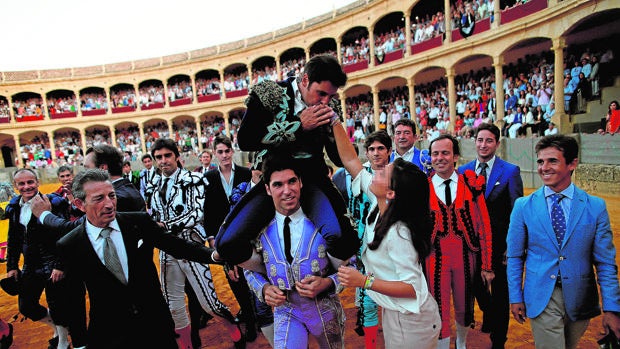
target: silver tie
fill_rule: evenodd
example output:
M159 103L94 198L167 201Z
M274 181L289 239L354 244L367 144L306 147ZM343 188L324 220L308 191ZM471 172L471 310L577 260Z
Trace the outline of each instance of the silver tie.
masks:
M100 231L100 236L105 239L104 244L104 259L105 265L109 271L113 273L118 280L122 283L126 285L127 284L127 280L123 271L121 263L117 253L116 247L113 241L110 237L110 233L112 232L112 229L108 227L105 228Z

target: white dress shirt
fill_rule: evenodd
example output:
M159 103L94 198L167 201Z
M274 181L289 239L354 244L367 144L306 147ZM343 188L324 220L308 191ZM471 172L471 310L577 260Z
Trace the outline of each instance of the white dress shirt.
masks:
M304 219L306 216L301 208L296 211L296 212L289 216L288 217L292 220L289 224L291 236L291 256L295 257L298 246L302 236L304 225ZM283 226L284 228L284 220L286 216L276 211L275 216L278 232L279 241L284 250L285 243L284 242Z
M128 260L123 238L118 223L115 219L107 226L112 229L110 237L114 243L126 280L129 280L128 273ZM86 219L86 232L95 252L102 263L105 265L104 254L104 245L105 239L100 236L100 232L104 229L93 225Z
M490 175L492 171L496 157L495 154L490 160L485 163L488 165L486 172L487 176L487 180ZM478 175L480 175L481 170L480 165L481 162L477 159L476 158L475 169L475 173Z
M233 184L234 182L234 178L236 167L233 161L231 168L231 172L229 180L227 182L225 177L222 173L220 168L218 165L218 170L220 177L222 186L223 186L226 196L228 199L232 195L232 191L234 186Z
M447 179L443 179L436 174L432 178L432 183L434 187L435 192L438 197L444 204L446 203L445 198L445 186L444 181ZM450 177L451 181L450 183L450 187L452 202L456 200L457 187L458 181L458 174L454 171Z
M303 98L299 89L299 88L297 80L296 78L292 83L292 88L295 96L294 111L294 115L297 115L307 107L306 103L303 100Z
M31 203L30 202L32 199L26 202L23 202L23 196L19 203L21 208L20 211L20 223L26 228L28 224L31 219L32 215ZM33 198L37 195L39 195L39 193L37 193Z
M415 151L415 147L413 146L402 155L398 154L399 153L395 150L393 151L394 157L393 161L399 158L403 158L403 160L405 160L409 162L412 162L413 156Z

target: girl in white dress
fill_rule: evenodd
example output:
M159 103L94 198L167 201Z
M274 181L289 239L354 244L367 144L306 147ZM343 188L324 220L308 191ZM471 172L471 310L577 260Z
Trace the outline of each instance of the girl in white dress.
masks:
M372 299L382 307L382 324L386 348L436 348L441 325L437 304L429 291L423 268L425 259L430 250L430 236L432 228L430 217L428 180L425 174L410 162L398 159L373 175L364 170L342 126L336 121L334 125L334 132L340 157L345 167L353 176L352 187L353 195L358 195L362 191L368 195L371 205L362 244L364 248L361 257L367 272L365 276L354 268L346 266L339 267L338 278L345 287L364 287Z

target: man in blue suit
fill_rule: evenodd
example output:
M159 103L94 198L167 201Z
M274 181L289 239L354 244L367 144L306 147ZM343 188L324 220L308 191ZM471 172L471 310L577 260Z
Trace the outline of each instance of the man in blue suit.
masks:
M389 160L391 164L396 158L403 158L403 159L411 162L417 166L428 176L432 169L430 165L430 157L427 152L423 152L414 146L417 139L416 128L415 124L411 119L400 118L394 125L394 142L395 146Z
M509 319L508 284L507 285L505 256L506 248L506 237L508 229L510 215L516 199L523 196L523 185L519 167L503 160L496 156L496 152L499 146L500 131L498 127L491 124L483 123L475 130L475 143L477 155L477 159L459 167L459 173L463 173L467 170L475 171L478 175L482 175L486 178L485 198L490 218L492 237L492 264L495 275L491 285L491 293L482 286L482 282L478 282L474 290L476 298L483 313L483 319L482 332L489 332L493 349L503 348L507 338Z
M545 186L528 196L517 200L512 213L507 240L507 266L511 311L515 319L521 324L529 316L536 348L575 348L589 323L589 319L599 315L601 311L596 280L600 287L604 314L602 322L604 328L620 336L620 288L618 280L612 231L605 203L602 199L590 195L575 186L571 181L571 176L578 163L578 144L574 138L562 135L553 135L542 138L535 147L539 174Z

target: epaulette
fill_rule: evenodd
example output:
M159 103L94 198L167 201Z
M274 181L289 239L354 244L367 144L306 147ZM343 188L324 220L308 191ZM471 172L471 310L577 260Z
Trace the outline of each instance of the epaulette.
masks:
M280 105L282 102L282 98L283 94L286 94L286 88L279 85L275 82L270 80L266 80L262 82L251 87L248 94L250 96L244 101L247 106L252 95L256 95L259 99L262 105L266 107L270 112L270 113L275 115L281 108Z

